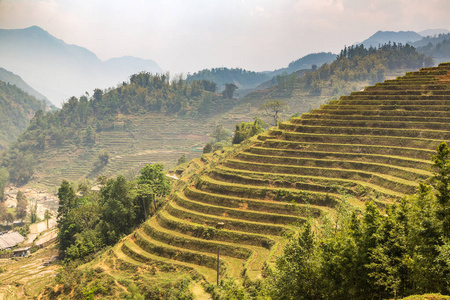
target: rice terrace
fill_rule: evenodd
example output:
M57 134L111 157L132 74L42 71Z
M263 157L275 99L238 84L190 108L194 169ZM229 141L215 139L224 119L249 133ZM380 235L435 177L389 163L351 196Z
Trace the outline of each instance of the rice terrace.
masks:
M229 1L109 1L0 0L0 300L107 300L363 300L368 299L439 300L450 299L450 32L448 1L358 0Z

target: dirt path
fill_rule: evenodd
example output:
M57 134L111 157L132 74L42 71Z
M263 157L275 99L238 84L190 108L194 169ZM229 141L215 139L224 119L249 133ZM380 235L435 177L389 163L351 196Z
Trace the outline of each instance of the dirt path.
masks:
M192 294L193 292L194 298L196 300L212 300L211 295L205 292L201 284L201 282L196 282L191 288Z

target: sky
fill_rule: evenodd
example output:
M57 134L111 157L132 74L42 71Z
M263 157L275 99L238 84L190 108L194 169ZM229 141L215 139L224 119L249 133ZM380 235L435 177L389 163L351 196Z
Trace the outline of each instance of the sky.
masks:
M84 47L95 53L102 60L124 56L133 56L154 60L161 68L174 74L193 72L203 69L215 67L242 68L255 71L272 70L285 67L291 62L307 54L323 51L337 53L344 47L364 40L379 30L388 31L422 31L428 29L450 29L450 0L233 0L0 0L0 29L18 29L37 25L67 43Z

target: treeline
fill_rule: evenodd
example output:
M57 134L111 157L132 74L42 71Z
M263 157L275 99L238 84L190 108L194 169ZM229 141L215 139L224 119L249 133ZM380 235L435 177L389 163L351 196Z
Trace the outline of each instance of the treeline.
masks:
M324 89L328 89L332 95L338 95L346 93L350 91L351 82L356 81L366 81L370 84L383 81L388 70L409 69L418 69L424 67L428 67L433 65L433 61L431 57L426 57L424 54L417 52L414 46L391 43L377 47L379 48L371 47L367 49L363 45L346 47L340 52L335 61L330 64L325 63L321 67L314 71L309 72L304 76L298 79L299 87L314 95L320 95Z
M33 116L35 112L41 109L45 109L45 103L26 93L14 85L0 81L0 148L6 148L7 144L12 143L29 124L29 119Z
M71 97L60 110L44 114L42 110L37 111L28 128L18 139L2 158L2 165L8 169L11 181L19 184L27 182L32 176L36 162L40 154L49 146L56 147L61 146L65 141L77 145L83 144L90 145L95 144L97 132L113 130L118 114L136 114L154 112L182 116L206 116L231 107L232 97L226 97L207 90L214 90L214 83L205 80L188 83L179 76L171 80L168 75L154 75L147 72L131 75L129 82L123 82L120 86L104 91L96 88L92 96L87 94L79 97ZM130 130L133 125L125 121L123 130Z
M258 72L250 71L239 68L232 68L230 69L222 67L224 68L219 68L205 69L197 72L191 75L188 75L186 79L189 83L196 80L205 80L209 81L214 82L219 85L219 89L226 85L224 84L230 83L234 83L243 86L258 84L265 81L270 79L270 77L262 72Z
M422 53L423 53L428 56L431 56L438 59L450 59L450 34L448 34L447 36L446 34L446 39L444 39L440 42L435 44L432 44L431 42L424 46L418 48L417 50Z
M77 196L74 187L68 182L64 180L58 190L59 203L57 224L59 231L58 236L59 248L66 261L83 258L99 250L108 245L114 245L120 238L129 234L160 207L162 198L170 192L170 179L164 175L162 164L154 165L147 165L141 170L140 175L136 180L128 181L122 176L112 179L100 178L101 192L91 191L86 184L80 184L76 189L85 195L81 197Z

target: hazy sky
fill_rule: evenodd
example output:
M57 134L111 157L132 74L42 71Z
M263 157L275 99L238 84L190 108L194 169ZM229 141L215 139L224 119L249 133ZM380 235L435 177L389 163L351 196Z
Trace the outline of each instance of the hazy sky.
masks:
M155 60L164 69L173 73L192 72L205 68L218 67L240 67L256 71L271 70L284 67L290 62L312 52L328 51L337 52L344 46L362 41L379 30L410 30L417 31L440 28L450 29L450 0L233 0L0 0L0 28L7 29L23 28L36 25L68 43L84 47L94 52L102 60L127 55Z

